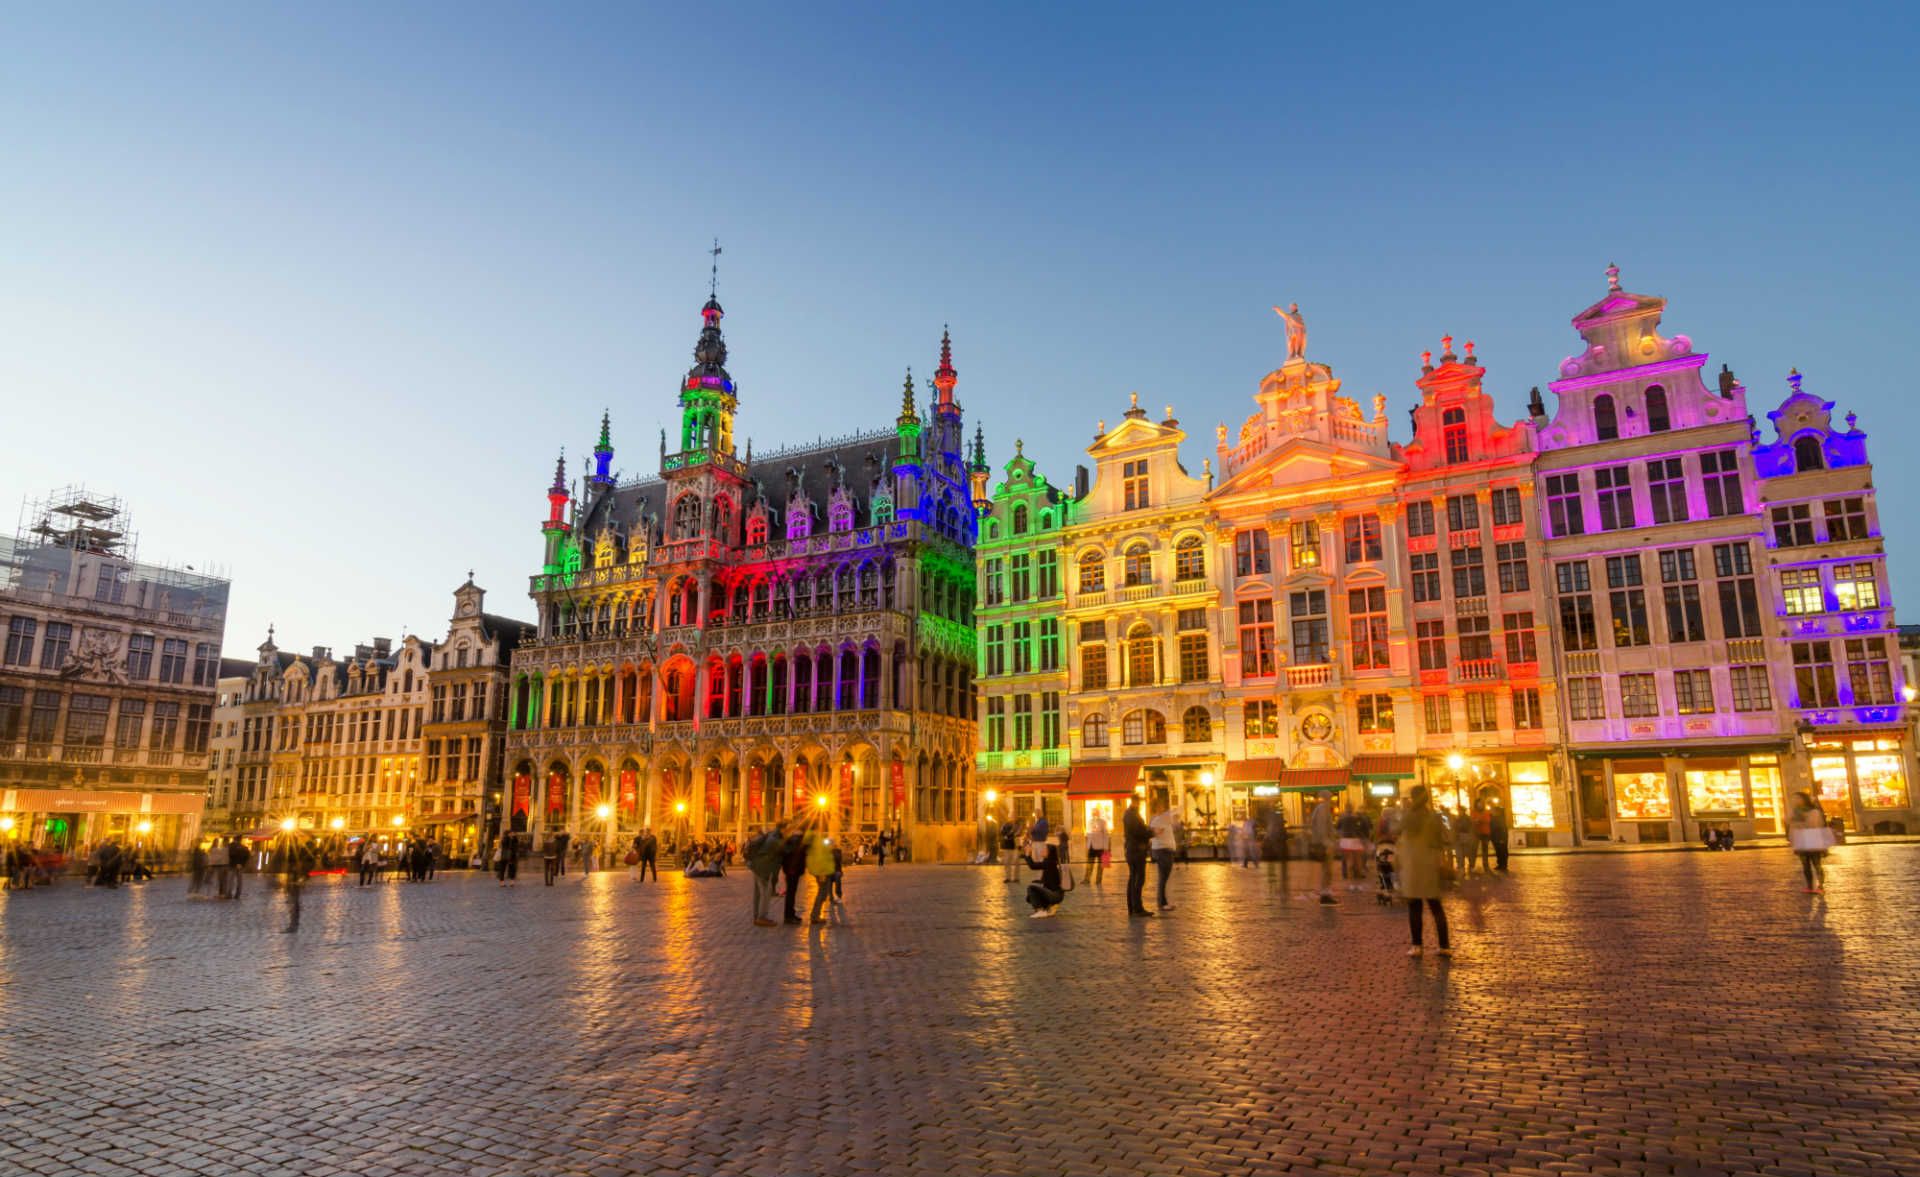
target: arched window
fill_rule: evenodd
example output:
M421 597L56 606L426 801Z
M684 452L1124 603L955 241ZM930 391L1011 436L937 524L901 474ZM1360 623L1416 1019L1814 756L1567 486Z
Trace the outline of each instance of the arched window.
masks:
M1012 534L1017 535L1025 534L1028 529L1029 519L1028 508L1024 505L1018 505L1014 510L1012 516Z
M1177 542L1175 550L1175 581L1184 581L1205 578L1205 557L1204 544L1200 536L1188 535Z
M1128 713L1123 718L1123 743L1129 745L1152 744L1164 744L1166 740L1166 729L1164 716L1156 710L1147 709Z
M1153 580L1151 557L1148 546L1143 542L1137 541L1125 550L1123 563L1124 567L1124 584L1128 587L1150 584Z
M1648 388L1645 394L1645 411L1648 430L1655 433L1668 431L1671 427L1670 415L1667 395L1663 386L1653 385Z
M1203 743L1210 742L1212 737L1212 727L1211 714L1206 707L1195 706L1187 709L1182 716L1182 740L1186 743Z
M1143 622L1135 625L1128 634L1126 640L1126 654L1129 686L1153 685L1156 681L1157 661L1157 644L1150 628Z
M683 496L676 502L674 512L674 539L679 540L693 538L699 534L702 510L700 500L696 495L688 494Z
M1040 514L1039 521L1039 526L1040 530L1047 530L1051 528L1053 524L1052 512L1043 510Z
M883 493L874 498L871 506L872 522L877 525L889 523L896 517L891 497Z
M1464 409L1456 406L1444 410L1442 420L1445 460L1447 464L1457 464L1469 460L1468 433Z
M811 531L811 516L807 507L797 503L788 511L786 535L788 539L807 538Z
M756 546L766 544L768 530L767 521L763 515L757 515L749 520L746 529L746 540L749 545Z
M1079 562L1079 591L1083 593L1099 592L1104 590L1104 558L1099 551L1089 551L1081 556Z
M1593 413L1596 429L1597 440L1616 440L1619 436L1618 423L1615 402L1610 394L1603 393L1596 396L1593 401Z
M833 503L830 508L830 532L843 532L850 531L853 526L853 508L851 502L845 498L841 498Z
M1108 746L1108 724L1104 715L1097 714L1088 717L1084 722L1083 731L1083 747L1088 748L1104 748Z
M1794 444L1795 470L1802 472L1824 469L1825 465L1823 449L1819 437L1808 435L1797 439Z

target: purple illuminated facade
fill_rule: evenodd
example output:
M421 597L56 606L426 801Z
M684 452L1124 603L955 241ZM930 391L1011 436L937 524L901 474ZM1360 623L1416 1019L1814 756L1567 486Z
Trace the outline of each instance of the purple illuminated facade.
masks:
M1665 299L1625 292L1611 267L1606 295L1572 319L1585 348L1562 362L1554 417L1535 394L1536 496L1546 542L1545 581L1564 729L1564 760L1580 832L1588 840L1661 841L1699 838L1702 827L1727 826L1738 835L1780 833L1786 797L1818 781L1822 802L1851 828L1914 828L1905 705L1863 434L1831 428L1832 405L1800 390L1797 373L1787 402L1772 415L1776 440L1760 444L1742 387L1723 364L1711 388L1702 377L1709 359L1685 336L1659 333Z

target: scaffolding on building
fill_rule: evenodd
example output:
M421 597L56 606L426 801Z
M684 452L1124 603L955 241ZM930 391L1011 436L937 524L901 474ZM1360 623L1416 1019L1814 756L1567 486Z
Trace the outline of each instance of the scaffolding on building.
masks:
M25 500L13 536L0 536L0 593L69 596L76 591L82 567L99 566L91 595L95 601L158 610L216 623L224 621L230 585L222 570L201 571L190 565L142 563L138 558L138 537L132 526L130 511L120 497L90 492L84 486L70 485L46 496Z

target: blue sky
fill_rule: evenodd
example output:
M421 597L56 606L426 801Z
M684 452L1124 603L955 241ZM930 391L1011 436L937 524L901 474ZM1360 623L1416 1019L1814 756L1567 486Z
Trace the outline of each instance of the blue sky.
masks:
M1903 376L1919 265L1913 11L1890 7L1666 9L1584 6L1273 9L1088 6L373 6L316 8L33 6L0 15L0 390L10 437L0 504L77 481L131 500L146 556L228 567L234 579L228 652L250 652L270 620L293 647L444 629L452 589L473 566L494 610L524 615L555 449L584 452L606 406L625 473L649 471L697 330L711 237L723 239L720 281L745 434L760 448L891 421L904 367L930 373L942 323L953 325L961 399L1001 462L1018 435L1055 481L1067 482L1098 417L1117 418L1131 390L1184 419L1193 469L1285 351L1273 303L1300 302L1313 351L1362 399L1384 392L1401 441L1420 353L1446 332L1476 340L1504 415L1514 416L1577 342L1566 320L1601 293L1609 260L1630 289L1669 297L1667 327L1736 369L1760 414L1778 402L1790 365L1873 434L1895 580L1920 573L1920 529L1903 521L1920 483L1898 449L1920 424Z

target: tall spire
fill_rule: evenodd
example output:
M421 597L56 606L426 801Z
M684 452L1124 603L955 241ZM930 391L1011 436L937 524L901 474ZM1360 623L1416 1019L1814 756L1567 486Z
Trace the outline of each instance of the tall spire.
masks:
M941 411L952 411L957 409L953 400L953 392L957 382L957 373L952 364L950 333L943 324L940 364L935 373L934 382L939 394L938 406Z
M610 465L614 455L614 451L610 437L610 411L604 411L598 441L593 450L594 466L588 482L598 492L612 487L614 481Z
M900 414L897 418L897 424L904 425L912 423L918 423L919 419L914 402L914 385L910 366L908 367L905 376Z
M972 468L979 470L988 470L984 441L983 427L977 424L975 437L972 449Z
M565 466L564 447L562 447L557 458L554 480L550 491L565 493L567 488L565 473Z

